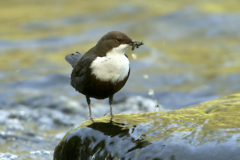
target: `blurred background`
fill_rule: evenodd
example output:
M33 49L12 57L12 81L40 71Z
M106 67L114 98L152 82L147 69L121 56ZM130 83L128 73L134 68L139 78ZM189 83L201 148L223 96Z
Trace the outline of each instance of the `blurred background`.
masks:
M69 84L72 68L64 59L65 55L77 51L84 53L94 46L101 37L108 32L114 30L125 32L134 40L143 41L144 45L134 51L128 50L127 54L131 61L131 75L126 85L115 97L115 101L123 101L125 97L139 96L151 99L158 102L167 110L180 108L240 91L240 42L240 9L239 11L240 1L208 0L195 1L187 0L176 1L154 0L145 1L139 0L128 1L106 0L98 1L90 0L86 1L72 0L68 1L64 0L39 1L33 0L13 0L9 1L2 1L0 7L0 103L0 113L8 118L26 119L26 122L19 121L15 124L21 124L26 132L26 129L22 123L27 123L35 118L39 125L40 130L47 126L51 127L57 124L64 126L75 123L74 119L65 115L71 113L71 110L77 110L78 115L85 117L89 116L86 106L85 97L74 90ZM1 130L7 130L6 119L0 117ZM93 100L94 102L107 105L106 112L109 108L106 101L99 101ZM51 114L45 109L52 108ZM34 109L39 112L34 115ZM56 129L53 134L59 133ZM136 59L131 55L136 54ZM27 110L30 105L31 111ZM58 112L59 108L62 112Z
M50 94L56 97L61 95L77 99L84 98L69 85L69 78L72 68L64 59L65 55L77 51L84 53L94 46L103 35L112 30L118 30L126 33L134 40L143 41L145 45L133 51L129 50L127 53L131 60L131 75L126 86L122 89L120 94L128 95L130 94L148 96L148 92L154 90L155 97L165 108L174 109L235 92L240 91L240 76L239 71L240 67L240 41L240 20L239 1L208 0L196 1L183 0L179 1L142 1L138 0L130 1L92 1L83 1L73 0L69 1L59 0L46 1L20 0L3 1L0 6L0 29L0 61L1 99L20 98L45 94ZM131 57L132 52L136 55L137 59Z

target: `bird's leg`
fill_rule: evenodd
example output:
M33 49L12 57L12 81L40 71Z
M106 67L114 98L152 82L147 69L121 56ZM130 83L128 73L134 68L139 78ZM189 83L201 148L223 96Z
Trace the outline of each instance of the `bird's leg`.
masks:
M86 98L88 105L89 109L90 119L93 123L94 122L92 116L90 103L91 103L90 97L86 96Z
M111 120L114 119L114 116L112 112L112 106L113 96L112 94L109 98L110 109L111 119Z

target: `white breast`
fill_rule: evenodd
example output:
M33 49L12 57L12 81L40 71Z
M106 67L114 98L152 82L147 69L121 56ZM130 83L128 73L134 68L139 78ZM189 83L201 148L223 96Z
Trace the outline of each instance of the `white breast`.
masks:
M121 45L118 47L114 48L109 52L107 53L105 57L97 57L92 63L90 67L92 70L92 74L96 76L97 79L104 81L110 81L113 83L115 83L122 80L128 75L129 69L129 63L130 63L128 59L124 54L126 50L127 50L129 46L128 44L123 44L125 45Z

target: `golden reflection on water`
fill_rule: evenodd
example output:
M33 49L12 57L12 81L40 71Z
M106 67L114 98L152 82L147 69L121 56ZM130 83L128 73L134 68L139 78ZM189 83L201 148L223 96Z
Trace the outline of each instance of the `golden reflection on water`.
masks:
M238 14L239 10L236 4L231 1L220 1L216 2L202 1L193 2L189 0L183 0L177 3L172 1L166 1L162 0L157 3L153 0L147 1L107 1L105 0L95 5L97 1L60 1L54 0L50 2L45 0L39 1L30 1L26 0L20 1L15 0L11 1L2 1L0 8L2 17L0 19L1 26L0 35L0 41L10 43L9 49L2 49L8 46L4 44L0 51L1 59L0 68L6 72L13 73L19 70L19 75L15 77L6 77L6 80L17 80L21 75L21 71L39 69L43 65L49 69L42 70L35 75L41 75L55 73L66 73L70 71L65 69L70 66L64 60L65 55L77 51L84 53L95 44L100 37L96 36L95 40L87 38L79 43L70 42L65 44L64 42L51 46L51 43L69 36L70 40L74 38L83 36L85 32L93 32L93 37L97 28L116 28L127 25L123 30L136 40L142 41L146 44L133 52L127 52L131 61L150 58L151 63L159 65L153 69L144 67L140 70L142 75L149 74L174 73L173 74L182 73L197 74L207 79L211 79L220 74L225 74L238 73L240 66L239 46L239 37L232 35L227 36L221 35L211 38L202 36L201 31L189 37L173 40L164 38L156 39L149 37L149 35L158 35L158 27L163 27L165 22L159 23L160 26L154 26L155 22L160 18L164 16L173 15L177 12L182 12L190 6L190 11L195 10L199 15ZM195 86L175 86L175 90L188 90ZM165 86L155 86L155 90L163 90ZM195 78L189 80L190 82L197 81ZM49 40L50 46L47 45ZM167 35L169 33L162 32ZM23 75L22 79L26 78ZM176 25L178 24L176 18Z

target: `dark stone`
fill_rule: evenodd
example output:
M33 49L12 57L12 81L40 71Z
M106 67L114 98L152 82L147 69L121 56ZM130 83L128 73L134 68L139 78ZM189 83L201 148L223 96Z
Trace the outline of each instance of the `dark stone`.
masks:
M143 141L139 139L137 140L130 136L129 129L125 128L124 130L124 124L112 122L107 123L97 122L90 125L85 128L78 128L75 132L74 130L74 135L70 133L67 136L68 141L60 144L55 148L55 152L54 157L56 159L86 159L94 155L95 159L112 159L117 157L119 158L118 152L116 152L119 147L125 152L131 157L136 154L136 151L150 144L148 141ZM85 132L84 130L88 130L90 132ZM124 143L122 141L124 137ZM93 130L93 132L90 131Z
M114 121L109 121L110 117L102 117L94 120L94 124L90 121L83 123L80 127L70 130L55 148L54 157L55 160L79 159L96 159L98 160L113 159L156 160L186 160L190 159L199 160L224 160L228 159L235 160L240 160L240 146L239 141L240 129L240 118L239 114L240 94L236 94L203 103L178 110L166 112L165 111L122 115L115 115Z

